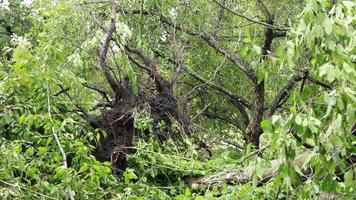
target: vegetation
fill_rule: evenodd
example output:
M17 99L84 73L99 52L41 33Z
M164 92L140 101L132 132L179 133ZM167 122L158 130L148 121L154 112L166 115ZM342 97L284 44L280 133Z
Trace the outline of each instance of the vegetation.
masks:
M356 5L353 1L341 0L256 0L252 1L208 0L177 0L173 1L141 0L100 1L96 0L2 0L0 5L0 199L275 199L355 199L356 125L355 115L356 111L355 71L356 55Z

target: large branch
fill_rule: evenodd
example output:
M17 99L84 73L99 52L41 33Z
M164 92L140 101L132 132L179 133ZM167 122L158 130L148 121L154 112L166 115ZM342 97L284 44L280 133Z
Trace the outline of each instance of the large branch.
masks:
M113 17L110 22L110 26L105 36L103 44L102 49L100 52L100 57L99 59L101 68L104 75L110 86L115 93L119 92L117 91L120 86L116 80L113 77L110 71L109 67L107 63L107 56L109 48L110 42L112 39L113 33L114 33L116 28L115 26L115 22L114 17Z
M269 53L269 52L271 49L272 42L274 38L274 32L272 28L270 27L266 27L265 29L264 44L262 48L262 53L263 59L265 59ZM273 26L274 22L274 16L270 13L268 9L265 5L262 0L256 0L257 4L260 9L264 14L266 19L266 23L272 26Z
M167 19L167 18L162 15L160 15L161 21L166 24L174 28L190 35L198 37L202 39L213 48L218 52L223 55L227 58L237 67L242 71L243 71L245 75L255 83L256 81L257 83L257 78L254 72L250 67L237 57L234 53L230 52L225 48L218 43L213 37L205 33L187 29L175 23L176 24L174 24Z
M111 101L108 95L107 96L107 92L102 88L99 88L85 83L81 84L85 87L95 91L99 93L104 97L107 102L107 103L111 103Z
M143 61L144 65L139 63L138 61L134 60L132 56L130 57L129 55L129 59L133 62L140 67L144 69L148 72L150 76L155 82L157 88L159 92L163 92L163 88L170 87L172 83L163 78L157 70L156 67L156 60L155 60L151 58L140 49L134 48L127 46L125 48L127 52L127 53L131 53L136 55L140 57Z
M273 19L273 15L269 12L268 8L267 8L262 0L256 0L257 4L262 12L263 12L266 18L266 21L271 20Z
M318 80L315 78L309 75L308 74L307 78L309 81L324 88L328 90L332 90L332 86L319 80Z
M274 98L266 113L266 118L268 118L272 116L282 101L289 96L290 92L294 87L297 82L302 80L303 76L303 73L299 72L290 77L290 78L287 83L278 93Z
M248 17L236 12L219 2L220 1L214 0L214 2L218 4L218 5L222 7L231 13L235 15L245 19L251 22L253 22L257 24L259 24L272 29L287 31L289 29L287 28L276 27L268 23L259 21L257 20L252 19Z
M201 177L195 178L188 180L188 185L199 190L203 190L207 188L216 186L220 187L224 183L231 185L244 184L252 181L253 179L254 173L256 169L256 166L250 166L240 170L236 170L224 171L214 174ZM277 159L271 161L270 167L265 168L262 174L258 179L259 183L264 183L276 176L278 174L278 170L283 161L282 159ZM306 166L306 163L313 154L311 151L306 151L295 158L293 162L297 167L303 170L304 175L310 175L311 171L306 168L302 168Z
M279 91L272 101L270 105L267 110L266 115L265 117L268 118L272 116L276 110L277 108L281 106L282 102L284 103L286 99L287 98L288 98L291 91L295 86L297 82L301 81L305 75L305 72L298 72L293 75L289 79L285 86ZM306 75L308 76L306 78L311 82L315 84L330 90L333 88L329 85L316 79L310 75Z
M261 126L261 122L263 118L265 99L265 85L264 78L254 84L254 94L253 111L249 122L246 128L246 134L247 142L254 144L258 149L259 145L259 140L260 136L263 132ZM274 21L272 16L265 5L264 5L262 1L257 0L258 4L260 8L266 16L266 23L270 25L265 27L264 39L264 43L262 49L262 54L261 61L266 59L271 49L273 38L273 29L269 26L273 26Z
M208 188L218 187L219 189L225 183L229 185L245 184L251 182L254 178L254 174L258 166L253 165L240 170L230 170L224 171L209 175L193 178L189 178L186 183L191 187L196 190L205 190ZM303 180L306 180L313 175L312 165L308 163L310 159L315 153L312 151L306 150L306 151L296 156L294 160L290 161L290 164L300 169L301 174L299 174ZM259 185L263 184L277 176L280 166L284 163L284 159L277 159L270 161L270 167L264 168L262 173L257 179ZM343 160L338 163L335 170L337 176L341 176L346 170L342 170L341 166L349 168L355 167L356 155L352 153L351 154L343 158ZM244 160L251 156L246 156ZM338 153L333 155L339 156Z
M154 61L145 54L142 50L136 48L128 47L130 46L125 46L125 50L126 49L131 53L135 54L142 58L143 61L145 65L147 70L151 71L153 74L153 72L155 69L155 65Z
M207 80L198 74L187 68L188 70L188 74L189 74L199 81L203 83L227 96L232 104L238 109L242 117L242 122L239 127L241 131L245 132L245 129L249 121L249 117L247 113L246 108L251 110L251 105L249 101L240 96L237 95L225 88L219 85L215 84L208 80Z
M249 109L251 109L251 105L249 101L242 97L235 94L222 86L215 84L208 80L207 80L200 75L194 72L194 71L187 67L187 73L192 76L199 81L205 84L214 89L215 89L224 94L230 98L234 101L236 101L245 107Z
M236 127L242 131L242 132L245 131L244 126L242 123L237 120L233 120L225 116L222 116L218 114L210 112L205 112L207 111L203 112L203 116L205 116L211 119L214 119L219 120L226 123L230 124Z

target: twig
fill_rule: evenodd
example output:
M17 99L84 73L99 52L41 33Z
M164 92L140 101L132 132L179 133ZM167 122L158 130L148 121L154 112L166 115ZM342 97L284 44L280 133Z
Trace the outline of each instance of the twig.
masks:
M235 15L245 19L251 22L265 26L271 29L286 31L290 30L287 28L283 28L274 26L267 23L252 19L234 11L231 9L227 7L218 1L216 0L212 0L220 6L222 7L231 13Z
M111 102L105 90L101 88L97 88L88 84L84 83L82 84L83 86L98 92L99 93L106 99L108 103L112 103Z
M260 148L257 150L252 152L245 157L240 161L236 164L240 164L239 165L241 164L253 156L261 153L265 150L270 147L270 145L266 145L268 146L265 146L261 148Z
M68 92L70 89L70 87L66 88L62 88L61 86L61 91L60 91L53 95L55 96L59 96L60 94Z
M63 165L65 168L69 168L68 167L66 155L63 149L60 141L58 137L58 135L55 130L53 126L51 127L52 133L60 150L61 155L62 155L63 161ZM47 95L48 111L48 115L51 116L52 116L51 111L50 91L50 87L48 81L47 83ZM70 186L67 187L69 195L69 196L71 200L74 200L74 193L72 191ZM53 121L51 117L51 121L53 124Z
M191 118L191 122L192 122L199 116L204 112L205 112L205 111L211 104L212 103L208 103L208 104L204 106L205 107L194 116Z
M226 140L223 138L218 137L220 138L218 139L228 144L232 145L237 148L242 150L245 149L244 147L234 142ZM212 136L216 136L219 135L206 128L200 126L196 124L193 124L194 127L195 125L195 127L207 132L208 133Z

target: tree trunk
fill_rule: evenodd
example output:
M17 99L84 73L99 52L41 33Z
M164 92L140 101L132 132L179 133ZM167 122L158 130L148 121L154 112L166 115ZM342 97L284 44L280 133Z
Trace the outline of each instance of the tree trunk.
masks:
M264 81L260 81L255 88L254 95L255 97L253 107L253 112L248 125L246 129L246 139L247 143L253 144L256 148L259 148L259 138L263 131L261 127L261 122L263 118L264 106Z
M224 183L231 185L244 184L252 181L254 172L257 166L250 166L241 170L237 170L225 171L214 174L196 178L192 178L187 181L188 185L199 190L203 190L209 187L211 188L215 186L219 187ZM282 159L271 160L271 166L265 169L261 176L258 180L259 183L264 183L269 180L275 177L278 173L279 166L283 163ZM308 167L303 170L302 168L312 155L312 152L307 151L297 156L293 162L296 165L301 168L304 175L310 175L311 172Z
M196 190L205 190L208 188L217 187L221 187L223 183L230 185L244 184L252 181L254 176L254 171L256 170L256 166L250 166L240 170L233 170L220 172L213 174L200 177L190 178L186 180L187 185ZM312 167L307 163L315 152L307 150L306 151L298 155L294 159L291 164L296 166L301 170L303 177L310 177L313 172ZM278 174L278 170L283 161L282 159L276 159L269 162L271 163L270 167L264 169L261 177L258 177L258 184L262 184L274 178ZM347 167L355 166L354 165L356 161L356 157L353 153L349 156L347 158L340 166L346 164ZM343 177L342 171L339 166L336 166L336 173L338 177Z

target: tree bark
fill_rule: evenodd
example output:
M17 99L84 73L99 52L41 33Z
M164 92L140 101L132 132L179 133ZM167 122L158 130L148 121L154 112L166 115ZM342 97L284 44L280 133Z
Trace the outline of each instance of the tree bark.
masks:
M248 125L246 129L246 133L245 135L247 143L253 144L256 148L259 148L259 138L263 131L261 127L261 122L263 118L264 106L264 81L260 81L255 88L254 95L254 105L253 112Z

